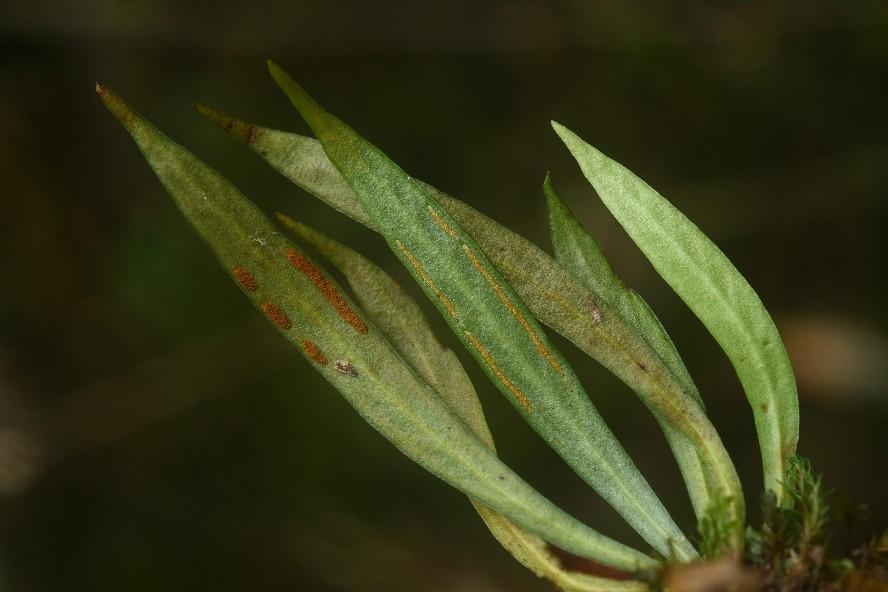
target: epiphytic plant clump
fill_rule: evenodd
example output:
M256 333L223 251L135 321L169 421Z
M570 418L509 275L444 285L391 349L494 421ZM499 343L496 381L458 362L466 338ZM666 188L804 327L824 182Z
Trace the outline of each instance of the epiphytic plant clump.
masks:
M172 198L247 297L372 426L410 458L467 495L493 535L519 562L565 591L643 591L664 586L675 590L730 582L750 588L809 589L847 582L853 573L864 582L877 580L876 566L865 573L823 559L823 530L826 512L819 480L796 455L799 427L796 387L788 356L774 324L755 292L721 251L699 229L646 183L556 122L552 125L602 200L661 275L705 325L732 362L752 407L760 444L768 507L766 523L757 531L746 527L743 491L732 462L707 414L700 394L671 339L647 303L615 275L596 241L588 235L546 179L544 185L555 257L462 202L406 174L382 152L320 106L275 64L269 70L318 139L248 124L198 104L195 109L248 146L298 186L381 235L493 383L539 435L644 538L653 550L648 554L600 534L558 508L499 460L475 390L456 356L438 342L418 305L387 273L350 248L281 213L277 218L294 236L327 259L348 281L352 297L227 180L157 130L106 87L97 85L99 95L132 136ZM696 543L681 531L598 412L572 368L541 329L544 323L611 371L639 396L658 422L677 461L698 520ZM620 577L606 578L564 569L553 546L619 571Z

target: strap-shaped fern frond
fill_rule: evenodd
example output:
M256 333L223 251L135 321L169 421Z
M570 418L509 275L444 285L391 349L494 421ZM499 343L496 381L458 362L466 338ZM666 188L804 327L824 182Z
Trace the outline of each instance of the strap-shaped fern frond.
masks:
M706 417L702 399L694 382L667 332L651 308L638 293L624 284L613 271L597 241L585 231L554 190L548 174L544 186L549 212L550 229L556 258L588 286L592 291L611 304L651 347L677 380L682 384L684 390L673 393L677 399L695 401L700 408L693 413L694 426L706 435L696 439L689 436L682 421L675 421L654 406L649 405L663 432L679 465L699 523L709 523L713 520L721 521L719 532L725 534L724 540L710 541L719 553L724 546L736 550L743 547L744 517L744 500L741 486L733 464L716 430Z
M282 214L277 215L281 222L335 265L345 277L361 307L404 359L435 392L454 414L468 426L485 445L495 452L494 442L475 389L455 354L440 344L418 305L389 274L355 251L315 230ZM649 586L644 582L624 580L619 581L566 570L541 538L530 533L498 513L473 500L474 507L498 542L518 561L537 575L549 580L565 592L645 592Z
M358 198L372 222L485 372L537 433L659 552L687 560L697 555L592 404L571 367L550 342L531 313L473 239L445 209L382 152L320 106L280 68L269 63L271 74L315 133L326 154Z
M322 269L294 244L282 236L271 222L226 179L156 129L108 89L97 84L97 90L107 107L124 125L180 210L204 239L244 294L344 397L368 423L414 461L470 497L561 548L627 571L658 569L658 562L585 526L543 497L501 462L406 363L366 315Z
M755 291L725 255L696 225L651 187L625 167L609 158L562 125L553 121L553 126L606 206L664 279L703 323L725 352L735 368L753 411L763 460L765 488L781 499L783 494L782 479L796 450L799 434L798 400L794 376L788 355L773 321Z

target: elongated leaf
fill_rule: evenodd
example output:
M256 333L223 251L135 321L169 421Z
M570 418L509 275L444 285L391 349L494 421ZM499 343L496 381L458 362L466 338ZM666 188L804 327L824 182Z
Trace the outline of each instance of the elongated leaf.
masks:
M717 483L730 483L737 478L730 460L699 404L692 401L694 397L635 328L635 322L626 319L601 296L589 288L538 247L467 205L428 185L423 185L428 193L473 236L484 253L506 278L536 317L572 342L611 371L642 397L646 404L679 429L701 449L708 449L714 458L702 459L705 473ZM197 110L234 136L244 141L273 167L299 186L348 216L372 229L376 230L357 198L327 158L317 141L303 136L246 123L197 104ZM730 531L734 534L734 546L739 545L736 534L742 531L742 516L733 515L738 519ZM743 506L739 496L731 502L732 507Z
M569 269L593 291L607 300L641 335L684 388L683 392L676 392L673 396L690 398L699 405L702 416L703 404L699 392L674 345L658 318L641 296L623 284L613 271L596 240L586 232L555 192L548 174L543 185L548 204L551 234L556 258ZM739 479L714 427L707 421L706 431L715 436L698 443L687 436L679 425L674 424L656 409L652 408L679 465L698 520L711 519L708 514L716 511L715 500L727 500L727 512L721 511L724 503L718 505L720 516L732 526L719 532L731 532L732 541L724 541L732 547L741 547L743 538L743 497ZM707 463L720 463L718 470L707 471Z
M535 316L598 361L635 390L651 405L671 417L684 413L664 393L682 392L700 402L695 387L690 391L677 377L681 373L668 367L635 328L636 321L625 318L609 304L609 296L595 291L608 288L604 284L594 289L585 285L570 272L535 245L464 203L424 183L426 190L475 240L484 253L510 283ZM235 137L244 141L273 167L294 183L346 215L372 229L377 230L354 193L327 158L317 140L296 134L249 124L200 105L195 105L197 110Z
M337 267L346 278L361 307L401 356L437 394L458 418L469 427L488 448L495 450L493 438L488 427L476 392L462 365L454 353L440 344L418 305L389 274L358 253L308 226L279 213L278 218L285 226L313 247Z
M629 320L610 304L606 295L600 295L533 244L465 204L428 185L423 185L428 193L476 239L478 245L510 283L536 317L572 342L611 371L635 391L661 420L673 425L706 454L700 470L690 469L687 474L698 478L701 474L714 482L707 488L721 491L740 490L731 461L702 409L698 394L680 377L682 368L672 369L641 335L636 327L646 316L637 304ZM327 158L317 141L300 135L249 124L202 106L197 110L247 144L287 178L333 207L372 229L376 230L357 198ZM733 535L732 545L738 548L743 527L741 495L730 496L728 517L735 520L728 531ZM699 498L695 505L704 508L710 503ZM692 490L699 491L703 486L694 480ZM607 290L607 283L597 289ZM688 454L686 463L693 462Z
M564 570L559 559L550 552L543 540L532 535L484 506L476 505L477 510L501 545L519 562L539 576L552 582L565 592L648 592L652 588L644 582L632 580L618 580L594 576L577 572Z
M433 389L445 404L494 452L495 446L474 387L454 353L440 344L419 307L389 274L356 252L317 231L282 214L277 214L281 222L325 256L343 273L362 308L400 354ZM542 539L524 530L503 516L473 500L474 506L492 534L515 559L539 576L551 581L563 590L572 592L643 591L649 588L643 582L618 581L567 571L561 567L559 559L550 552Z
M725 255L689 220L657 192L626 168L606 156L560 124L553 122L553 127L573 155L604 203L660 274L704 324L731 360L752 406L763 459L765 487L781 499L782 481L788 462L795 454L799 430L798 404L795 380L787 353L773 322L756 293Z
M651 544L662 553L686 560L697 555L597 412L568 364L550 343L526 307L463 228L426 191L381 152L340 121L325 111L279 68L269 62L270 72L317 136L328 157L357 196L371 220L450 325L498 388L552 448Z
M742 545L743 531L744 501L741 484L728 454L720 440L708 440L701 445L686 436L681 429L671 423L662 415L654 411L654 415L661 427L679 466L698 521L702 520L711 512L715 499L725 498L730 500L730 514L727 518L734 523L733 535L734 546ZM635 325L683 384L689 393L699 394L685 367L661 323L645 301L633 290L627 289L624 299L627 315L633 314ZM722 471L708 471L706 466L709 455L723 460ZM681 370L669 363L679 364L690 382L684 382ZM717 449L714 453L698 449L702 447ZM711 426L711 432L716 433L715 427Z
M596 240L584 230L573 214L555 192L548 174L544 183L544 192L547 198L551 236L556 259L592 290L614 306L639 332L669 369L684 386L687 393L703 408L703 401L695 384L673 343L657 317L640 295L626 286L614 272Z
M599 295L576 278L570 272L535 245L464 203L424 183L427 193L450 214L475 240L484 253L509 282L536 317L568 339L650 400L658 403L658 392L681 389L681 385L637 331L610 306L605 295ZM198 111L236 137L244 141L273 167L296 184L346 215L372 229L377 230L354 193L327 158L316 139L246 123L201 105L195 105Z
M281 236L267 218L230 183L191 154L168 139L105 88L97 85L97 90L110 111L124 124L178 207L205 240L248 298L348 401L366 421L414 461L479 502L507 516L526 529L567 550L627 570L657 568L657 562L586 527L549 502L504 465L444 404L402 359L358 307L347 298L336 283L293 244Z

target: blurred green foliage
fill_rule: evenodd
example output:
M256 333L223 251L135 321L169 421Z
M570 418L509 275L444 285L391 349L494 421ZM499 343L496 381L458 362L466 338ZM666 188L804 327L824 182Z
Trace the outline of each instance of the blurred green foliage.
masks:
M85 1L74 4L13 0L0 5L0 203L4 220L0 248L0 566L9 590L246 590L389 590L394 577L407 590L422 578L436 582L434 590L545 590L497 547L462 496L435 481L382 440L252 311L163 193L163 189L92 93L96 78L114 86L168 133L226 175L268 212L282 209L381 261L417 296L419 291L374 235L303 194L189 109L194 99L273 127L306 131L264 72L264 58L273 57L296 72L322 101L410 171L549 249L540 180L551 167L563 197L603 245L617 272L650 302L675 340L750 493L762 490L752 417L732 369L703 329L667 289L597 201L549 128L549 118L562 121L653 183L720 245L757 290L783 332L799 379L802 417L800 451L847 499L849 528L831 539L839 551L864 539L885 520L888 474L883 470L888 420L888 319L883 261L888 233L888 129L883 112L888 75L888 9L883 2L752 2L734 6L624 2L268 2ZM640 545L626 526L538 440L469 362L503 459L545 494L603 532ZM557 337L602 413L682 526L694 522L663 437L626 388ZM855 510L859 501L873 504L869 515ZM456 345L438 322L440 338Z

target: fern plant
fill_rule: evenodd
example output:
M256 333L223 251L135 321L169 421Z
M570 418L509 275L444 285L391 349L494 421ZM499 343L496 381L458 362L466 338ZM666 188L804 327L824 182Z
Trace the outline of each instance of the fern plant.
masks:
M744 556L785 564L784 557L768 546L778 535L809 551L822 529L819 483L796 455L799 427L796 387L786 349L761 300L724 254L690 221L646 183L555 121L552 126L610 211L666 281L701 320L733 363L754 413L772 519L760 532L746 528L744 497L735 468L707 414L700 394L668 334L646 302L615 275L596 241L584 229L556 193L548 175L544 185L555 257L460 201L406 174L385 154L324 109L275 64L269 62L269 71L318 139L249 124L198 104L196 110L243 142L292 182L346 215L379 233L496 387L546 443L641 535L653 551L637 550L597 532L554 505L500 460L475 391L457 357L438 342L417 303L383 270L348 247L281 213L277 216L292 241L227 180L155 128L104 85L95 87L105 104L130 133L169 194L249 300L349 402L361 416L408 457L467 496L498 542L529 570L567 591L642 591L677 583L682 567L713 559L738 564ZM540 327L546 324L612 372L636 393L656 418L676 459L696 515L701 538L695 543L682 532L604 421L569 364ZM564 569L550 545L617 570L617 579L594 576ZM347 278L351 296L295 241L311 246Z

